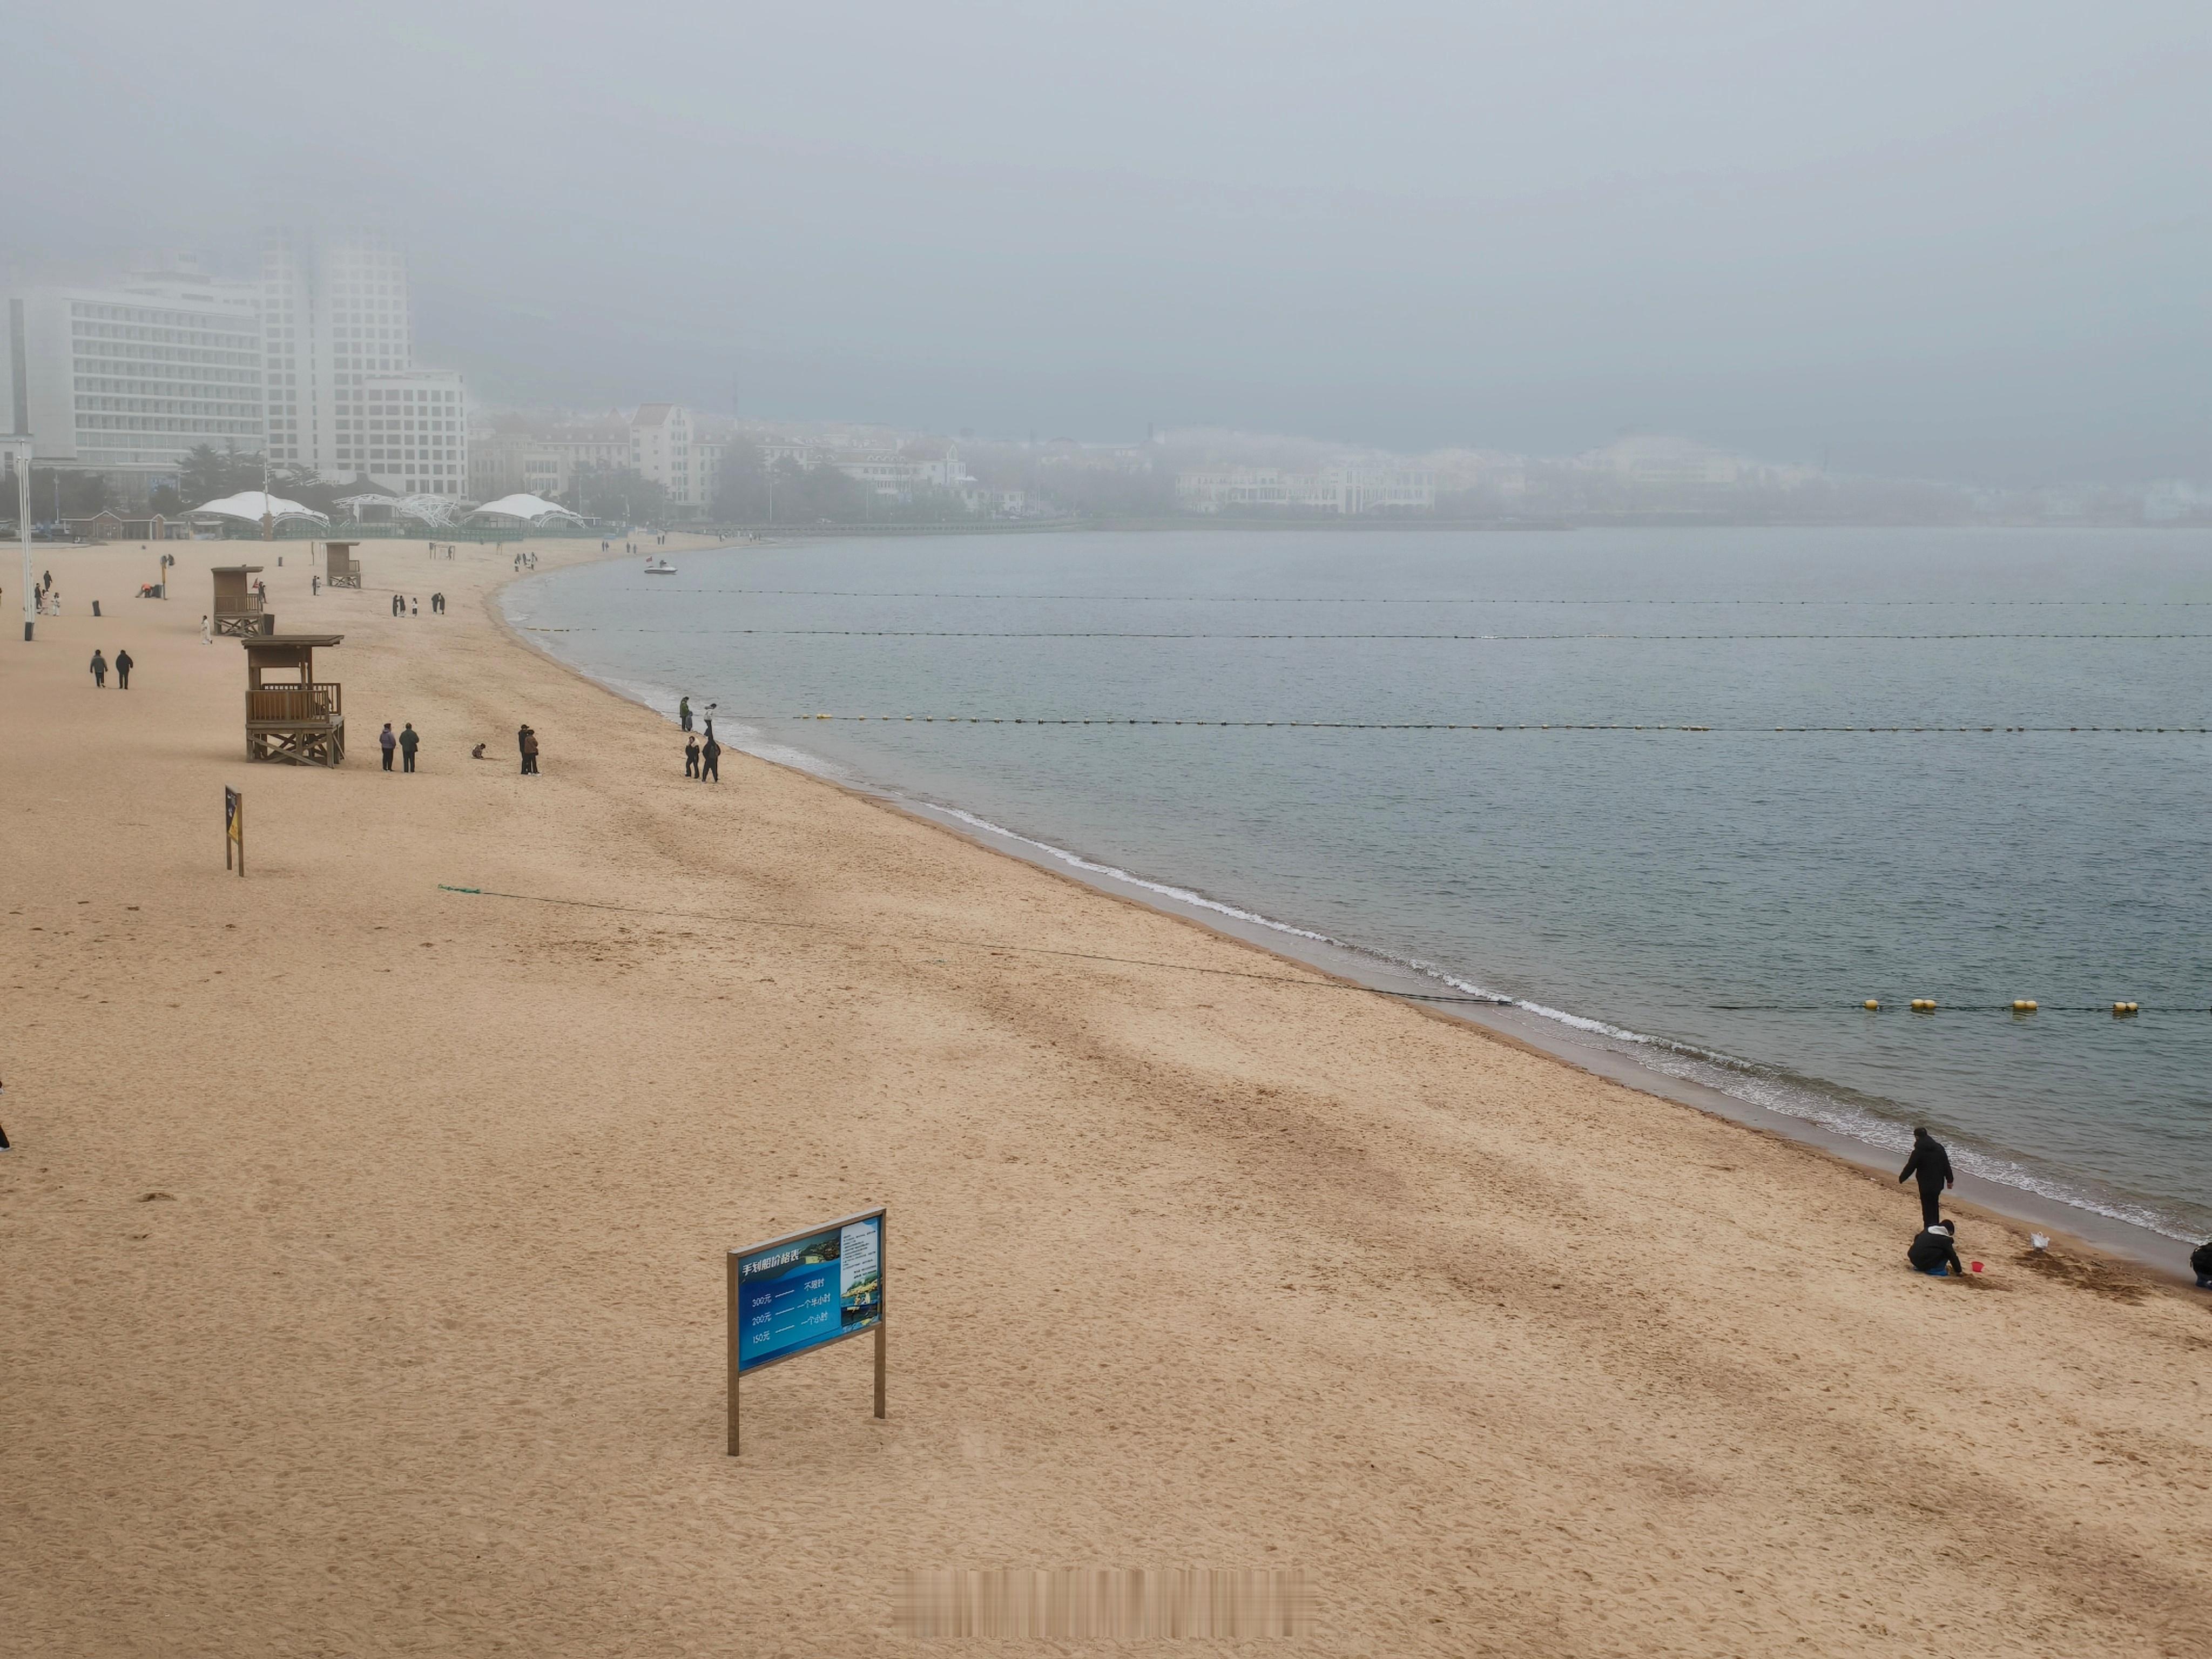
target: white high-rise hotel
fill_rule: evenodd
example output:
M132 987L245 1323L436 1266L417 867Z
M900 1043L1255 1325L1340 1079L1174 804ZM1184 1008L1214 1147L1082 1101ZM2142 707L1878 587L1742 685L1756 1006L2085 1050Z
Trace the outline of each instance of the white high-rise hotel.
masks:
M335 481L366 475L385 489L404 494L461 495L468 487L464 389L458 374L416 369L405 254L393 240L373 228L292 225L270 232L264 246L261 289L270 457L274 461L297 463Z
M125 504L142 503L150 485L170 477L186 452L198 445L252 453L261 447L264 425L262 345L251 288L179 269L127 277L105 285L33 287L6 295L6 326L0 337L0 419L9 431L32 433L37 466L104 474Z

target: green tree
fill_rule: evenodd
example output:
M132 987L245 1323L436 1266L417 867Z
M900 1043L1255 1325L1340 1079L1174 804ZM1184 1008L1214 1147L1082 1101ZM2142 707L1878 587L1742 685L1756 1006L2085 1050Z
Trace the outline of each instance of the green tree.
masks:
M579 468L562 504L587 517L640 523L665 523L667 514L667 489L629 468L603 465Z
M204 443L188 452L179 469L177 490L183 509L189 510L228 495L262 487L262 460L258 454L242 454L235 451L219 452Z
M741 524L812 524L825 520L838 523L856 523L906 517L901 504L879 500L869 487L827 464L805 468L788 459L767 467L757 449L732 447L725 459L712 511L716 520Z

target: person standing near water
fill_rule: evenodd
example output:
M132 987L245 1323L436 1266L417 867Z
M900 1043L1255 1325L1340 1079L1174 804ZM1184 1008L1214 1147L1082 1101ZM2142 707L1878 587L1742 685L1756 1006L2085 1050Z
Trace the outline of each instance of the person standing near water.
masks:
M699 775L702 780L719 781L718 765L721 747L710 732L701 750L701 768Z
M678 715L680 729L688 734L693 731L693 716L688 695L679 698Z
M699 776L701 749L696 738L687 735L687 741L684 750L686 778L695 778Z
M1934 1227L1939 1218L1942 1193L1954 1184L1954 1176L1947 1149L1922 1126L1915 1126L1912 1152L1897 1180L1901 1183L1909 1177L1917 1177L1924 1227Z

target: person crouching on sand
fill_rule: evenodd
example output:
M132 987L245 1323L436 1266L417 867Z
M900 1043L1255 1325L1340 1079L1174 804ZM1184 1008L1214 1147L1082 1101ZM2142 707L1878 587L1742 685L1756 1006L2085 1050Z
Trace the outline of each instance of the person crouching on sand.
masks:
M1936 1219L1915 1237L1908 1249L1908 1261L1915 1270L1930 1277L1964 1276L1964 1270L1955 1249L1954 1224L1947 1219Z
M2209 1240L2198 1246L2190 1257L2190 1264L2195 1273L2197 1287L2212 1289L2212 1240Z

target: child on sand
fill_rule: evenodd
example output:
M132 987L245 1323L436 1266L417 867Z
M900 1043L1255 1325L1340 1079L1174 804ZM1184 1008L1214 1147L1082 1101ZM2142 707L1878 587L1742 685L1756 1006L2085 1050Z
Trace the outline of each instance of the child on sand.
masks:
M1934 1277L1964 1276L1964 1269L1955 1249L1954 1224L1947 1219L1937 1219L1917 1236L1908 1249L1908 1261L1916 1271Z
M2191 1266L2195 1273L2197 1286L2200 1288L2212 1288L2212 1240L2208 1240L2197 1247L2190 1258Z

